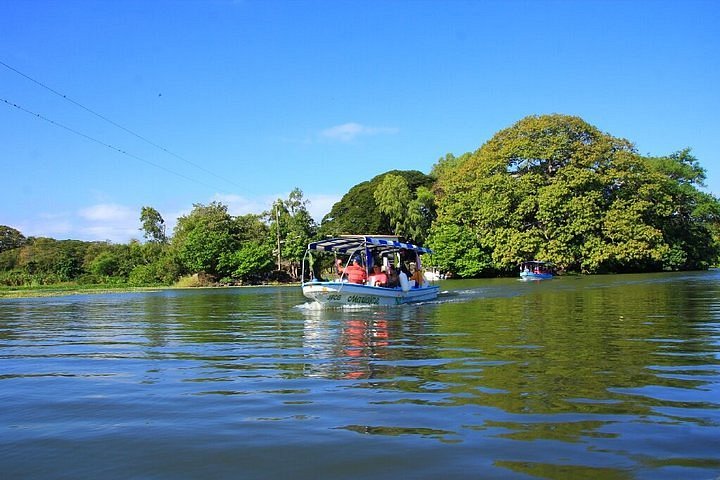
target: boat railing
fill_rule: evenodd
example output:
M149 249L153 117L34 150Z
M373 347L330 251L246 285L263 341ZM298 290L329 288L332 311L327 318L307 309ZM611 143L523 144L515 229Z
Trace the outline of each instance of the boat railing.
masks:
M312 282L305 282L305 272L306 258L311 257L311 249L307 248L303 258L301 273L301 286L303 286L307 283L314 283ZM364 251L365 244L363 244L350 251L349 251L347 260L344 266L343 271L349 266L352 261L354 256L360 251ZM347 282L342 282L342 274L340 274L337 283L342 283L338 290L338 294ZM319 280L314 278L314 273L311 268L311 276L313 280ZM368 275L367 265L367 261L365 261L365 267L366 275ZM333 265L336 268L335 262Z

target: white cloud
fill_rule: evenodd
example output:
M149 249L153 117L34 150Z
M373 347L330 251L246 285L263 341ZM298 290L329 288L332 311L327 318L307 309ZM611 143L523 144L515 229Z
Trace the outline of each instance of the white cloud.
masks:
M328 194L311 194L306 197L310 202L308 206L308 210L313 219L314 219L319 223L325 215L330 212L334 204L341 200L342 195Z
M259 214L270 210L274 202L278 199L287 199L291 192L284 192L250 199L234 194L215 194L213 200L218 201L228 206L228 210L231 215ZM304 199L309 201L308 210L313 219L319 222L331 209L333 205L341 199L341 195L333 194L308 194L304 193Z
M55 219L56 227L61 225L65 227L63 232L53 231L53 222L49 221L54 215L45 215L48 219L43 222L42 227L43 231L56 238L60 235L70 238L89 241L104 240L109 240L115 243L126 243L133 238L142 238L139 229L139 208L111 203L101 203L80 209L72 214L62 214L62 223L58 225L59 219Z
M218 201L228 206L228 211L231 215L236 216L250 214L259 214L264 211L269 210L273 202L280 197L266 196L250 199L244 197L236 194L220 194L216 193L213 197L213 201Z
M134 226L119 224L97 224L79 227L77 230L80 238L91 240L109 240L115 243L127 243L131 238L140 239L142 235L137 226L133 225Z
M325 129L320 132L321 137L331 140L343 142L349 142L354 140L360 136L367 136L383 134L394 134L400 131L396 128L390 127L375 127L367 126L352 122L350 122Z
M30 219L18 224L16 228L25 236L59 238L69 238L73 230L72 222L67 214L40 214L38 219Z
M39 213L36 218L27 219L18 228L25 236L48 237L60 240L67 239L74 239L88 241L100 241L109 240L116 243L126 243L133 238L141 238L141 233L139 229L139 211L127 206L118 205L98 204L72 212Z
M136 222L135 216L139 218L139 210L125 206L116 204L98 204L80 210L78 214L80 217L90 221L109 222L122 222L131 219Z

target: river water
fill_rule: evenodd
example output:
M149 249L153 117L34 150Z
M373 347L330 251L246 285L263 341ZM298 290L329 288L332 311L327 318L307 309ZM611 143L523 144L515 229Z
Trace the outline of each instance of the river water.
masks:
M706 272L558 278L540 283L503 279L442 282L439 301L384 309L318 310L306 305L298 287L183 290L0 300L0 474L2 478L203 479L243 478L342 479L454 478L491 479L716 479L720 477L720 270Z

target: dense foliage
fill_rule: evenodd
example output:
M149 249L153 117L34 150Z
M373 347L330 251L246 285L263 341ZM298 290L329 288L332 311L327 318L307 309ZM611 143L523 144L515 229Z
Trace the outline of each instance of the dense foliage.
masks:
M514 270L519 262L530 258L554 262L560 269L587 272L631 272L707 268L718 256L718 244L712 233L720 217L720 206L715 198L698 190L704 179L704 172L687 150L663 158L649 158L639 155L630 142L605 134L576 117L548 115L528 117L497 134L477 151L455 162L453 158L442 167L437 179L438 217L431 230L430 244L438 253L437 264L442 268L467 276Z
M140 277L140 271L159 257L159 251L154 244L141 244L135 240L126 245L115 245L108 242L85 242L74 240L57 240L49 238L34 238L30 237L22 246L0 253L0 284L12 286L33 285L46 285L72 281L82 284L153 284L173 281L166 276L172 274L171 265L167 265L150 278L146 275Z
M706 174L688 148L664 157L641 156L629 141L606 134L576 117L560 115L529 116L497 134L475 152L442 157L428 176L418 171L390 171L353 186L317 226L311 217L301 189L292 190L287 199L277 199L270 211L233 217L223 203L196 204L190 213L179 218L171 237L167 237L164 218L153 207L142 207L139 219L145 242L134 240L125 245L28 237L12 227L0 226L0 285L13 286L66 283L114 285L166 285L197 274L220 283L243 283L282 279L299 280L304 251L310 240L342 234L394 234L419 244L427 243L435 252L432 265L461 277L515 273L518 263L532 258L554 262L560 270L590 273L704 269L717 262L720 251L720 201L701 190Z
M295 188L285 201L278 199L273 206L273 211L265 214L269 221L271 238L278 240L273 251L278 258L277 271L282 269L283 258L287 261L290 277L294 279L298 279L302 260L307 246L317 235L317 227L315 223L307 209L308 201L303 199L302 190Z
M279 268L290 271L290 278L296 277L305 247L316 234L316 227L307 210L307 203L299 189L295 189L286 200L277 200L274 211L256 215L231 216L226 205L215 202L208 205L196 204L190 213L179 218L171 239L166 238L164 219L153 207L142 207L139 222L147 242L132 241L126 245L119 245L108 242L85 242L74 240L56 240L48 238L26 238L10 227L2 227L0 233L5 232L7 248L0 252L0 285L13 286L37 286L71 282L83 285L111 285L120 286L171 285L184 276L202 275L203 279L225 283L241 283L263 281L276 266L273 261L274 255L280 259ZM279 253L276 248L278 244L283 247Z
M0 225L0 253L4 251L16 248L21 246L25 243L26 239L21 232L13 228L6 226Z
M419 188L424 187L426 192L433 184L433 178L415 170L406 171L392 170L356 185L350 189L322 220L320 228L320 236L336 236L342 234L396 234L399 218L393 216L393 207L388 207L387 200L382 207L378 205L376 193L388 176L402 190L380 198L382 203L384 199L391 201L393 195L402 197L403 202L409 202L417 197ZM401 228L399 233L408 233ZM397 213L403 212L401 206ZM428 202L424 198L421 202ZM405 209L409 208L406 203Z

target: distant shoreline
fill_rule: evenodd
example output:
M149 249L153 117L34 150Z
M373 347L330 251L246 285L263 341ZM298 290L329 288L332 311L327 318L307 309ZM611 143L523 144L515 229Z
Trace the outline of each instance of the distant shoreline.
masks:
M9 287L0 287L0 300L6 299L27 298L36 298L90 294L124 293L147 292L167 290L188 290L246 288L276 287L287 286L299 286L299 283L291 283L287 284L237 285L201 286L184 287L186 286L161 286L127 287L87 286L89 287L70 286L66 287L60 286L32 287L21 288Z

